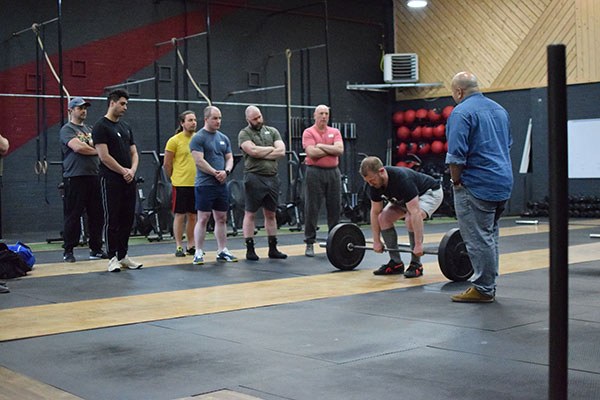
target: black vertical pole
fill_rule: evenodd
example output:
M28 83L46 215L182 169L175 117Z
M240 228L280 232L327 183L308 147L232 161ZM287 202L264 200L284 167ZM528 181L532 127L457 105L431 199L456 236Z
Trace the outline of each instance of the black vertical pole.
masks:
M207 97L212 100L212 93L211 70L211 63L210 40L211 33L210 20L210 0L207 0L206 3L206 48L207 54L206 58L207 62L207 81L208 85L207 92Z
M549 338L549 400L559 400L567 399L568 367L568 223L568 196L567 111L565 45L560 44L548 45L548 115L549 137L549 157L550 251L550 315Z
M154 73L155 77L154 81L155 103L155 118L156 134L155 132L156 140L156 150L159 155L161 151L160 134L160 113L159 90L159 68L158 61L154 61Z
M174 48L175 64L173 77L174 87L174 99L179 101L179 65L180 61L178 57L178 46L177 41L174 41ZM179 105L176 101L174 104L174 120L177 121L179 113ZM185 66L183 66L182 70L185 70Z
M58 18L57 22L58 32L58 41L59 75L59 83L60 105L60 114L61 126L65 124L64 115L64 97L63 88L64 84L63 75L63 60L62 37L62 0L57 0L57 10Z
M332 109L331 92L330 73L329 50L329 28L328 7L327 0L324 0L325 25L325 41L326 63L326 70L327 88L328 106ZM330 111L330 118L331 116L331 109Z

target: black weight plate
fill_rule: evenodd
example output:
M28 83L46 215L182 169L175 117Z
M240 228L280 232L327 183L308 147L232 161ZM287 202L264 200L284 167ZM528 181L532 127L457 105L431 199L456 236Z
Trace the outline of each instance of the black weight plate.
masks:
M445 277L453 281L459 282L468 280L473 275L473 268L460 232L458 228L453 228L445 234L440 243L438 250L438 261L441 271Z
M349 248L349 244L361 246L365 246L365 236L357 225L350 223L343 223L335 226L328 235L326 245L326 254L331 264L335 267L341 270L351 270L361 263L366 249Z

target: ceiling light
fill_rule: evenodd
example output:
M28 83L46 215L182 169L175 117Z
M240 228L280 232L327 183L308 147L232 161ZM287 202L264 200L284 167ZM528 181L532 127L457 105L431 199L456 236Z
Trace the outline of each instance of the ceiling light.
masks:
M410 0L407 2L407 6L411 8L422 8L426 6L428 2L425 0Z

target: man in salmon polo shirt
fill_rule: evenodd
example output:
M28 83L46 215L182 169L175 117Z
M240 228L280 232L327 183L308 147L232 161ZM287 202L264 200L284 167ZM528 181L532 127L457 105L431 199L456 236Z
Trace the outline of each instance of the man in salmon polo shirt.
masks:
M305 192L305 241L306 245L305 256L314 258L314 244L316 240L316 232L321 205L324 198L327 215L327 221L329 232L339 222L341 211L341 176L338 166L340 157L344 150L343 139L339 130L328 126L330 113L328 105L318 105L314 112L314 125L304 130L302 137L302 144L306 154L305 163L307 167L305 179L306 183Z

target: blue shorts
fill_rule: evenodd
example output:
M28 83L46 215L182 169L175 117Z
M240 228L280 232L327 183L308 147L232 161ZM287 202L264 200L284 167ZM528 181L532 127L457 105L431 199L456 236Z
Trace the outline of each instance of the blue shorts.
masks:
M223 184L218 186L195 186L195 207L197 211L210 212L214 210L226 212L229 208L229 193L227 185Z

